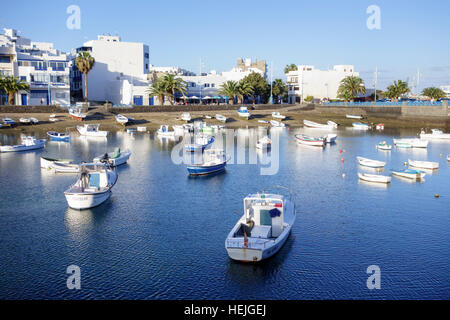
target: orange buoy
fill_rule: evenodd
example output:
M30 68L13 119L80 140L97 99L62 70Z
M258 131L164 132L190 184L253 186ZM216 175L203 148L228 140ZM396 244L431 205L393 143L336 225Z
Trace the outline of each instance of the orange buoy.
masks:
M342 156L341 160L342 164L344 162L344 158Z

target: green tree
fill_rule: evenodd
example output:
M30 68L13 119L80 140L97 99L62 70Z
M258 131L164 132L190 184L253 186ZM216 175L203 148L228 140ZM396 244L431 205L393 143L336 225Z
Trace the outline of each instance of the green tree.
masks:
M0 91L7 93L8 97L8 105L14 105L15 103L15 95L17 92L24 91L29 91L29 85L24 81L19 80L19 79L12 76L7 76L5 77L0 77Z
M95 60L88 51L81 51L75 59L75 64L79 71L84 75L85 81L84 85L85 89L85 100L87 103L88 99L88 95L87 76L90 71L94 67L95 63Z
M149 96L154 96L158 97L159 101L163 106L164 102L164 98L166 94L166 89L163 82L161 78L156 80L150 85L148 90Z
M276 103L279 103L281 97L288 93L288 88L286 84L280 79L275 79L272 83L272 94L275 99Z
M269 85L264 78L260 73L252 72L239 82L241 86L244 84L249 88L252 88L252 93L250 94L244 94L246 95L250 95L252 96L253 104L257 103L256 102L256 99L258 96L266 98L270 95L270 87Z
M226 82L222 84L218 92L218 94L226 96L229 98L228 103L229 104L231 104L230 100L231 102L232 100L234 104L234 99L238 94L239 96L239 86L238 82L234 81L226 81Z
M393 100L397 101L399 97L400 97L404 95L410 91L408 85L405 81L399 80L397 81L393 81L395 82L391 85L387 87L386 93L385 95L392 100Z
M187 83L179 77L177 77L173 74L167 74L160 80L163 82L163 86L165 89L166 95L170 97L170 102L173 106L174 98L174 97L177 92L182 94L185 95L187 94Z
M337 93L338 94L338 98L344 99L346 101L351 100L349 101L353 101L358 95L363 94L366 92L364 82L360 77L354 76L347 76L347 77L343 79L340 83Z
M286 74L290 71L294 71L298 70L297 66L294 64L288 64L290 65L286 65L286 67L284 69L284 73Z
M433 87L428 87L423 90L422 95L426 96L432 99L436 100L444 98L446 95L444 91L439 88Z

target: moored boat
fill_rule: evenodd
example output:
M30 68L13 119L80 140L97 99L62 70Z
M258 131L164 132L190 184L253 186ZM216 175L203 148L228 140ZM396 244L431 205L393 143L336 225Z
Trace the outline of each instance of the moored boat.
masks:
M281 114L279 113L281 112L272 112L272 118L283 120L287 117Z
M21 144L16 145L12 145L0 146L0 152L18 152L32 150L43 148L44 148L46 140L47 139L35 139L34 137L30 136L26 136L21 139Z
M202 151L214 142L214 137L206 135L197 135L195 136L194 137L194 143L185 145L185 150L188 152L197 152Z
M409 166L418 168L429 169L433 170L439 168L439 164L438 162L422 161L412 160L408 159Z
M31 122L29 118L25 118L21 117L19 120L20 123L23 124L31 124Z
M68 111L70 116L75 119L81 121L83 121L86 117L87 116L86 114L81 112L81 109L77 109L71 108Z
M392 146L387 143L386 141L383 141L377 144L377 149L382 150L388 151L392 149Z
M80 134L84 136L97 137L105 137L108 135L108 131L103 131L99 130L99 128L100 124L86 124L82 126L77 126L77 129Z
M322 124L307 120L303 120L303 122L305 126L310 128L325 129L335 129L337 126L338 125L333 122L333 124ZM332 122L331 120L330 122Z
M384 124L382 123L380 123L376 125L376 129L379 130L384 130Z
M371 182L382 183L390 183L391 181L391 177L389 176L380 175L376 175L364 173L358 173L358 177L362 180Z
M450 140L450 133L442 133L444 132L438 129L433 129L431 131L433 132L429 133L424 132L426 131L421 131L420 136L421 139L427 139L446 140Z
M274 120L270 120L270 123L272 127L283 127L281 128L285 127L285 124L281 122Z
M47 132L48 137L49 135L50 140L55 141L69 141L70 139L70 135L66 133L61 133L53 131L51 131Z
M218 114L216 114L215 117L218 121L220 121L224 123L226 123L227 119L225 116Z
M360 119L360 120L364 118L364 116L362 115L354 115L348 114L347 113L346 118L351 119Z
M373 168L381 168L385 166L386 164L386 163L381 161L375 160L370 159L361 157L358 156L357 159L358 163L362 166L365 166Z
M224 150L220 149L208 149L210 150L205 150L202 156L202 161L199 163L193 163L187 164L187 169L190 175L196 176L201 175L205 175L219 172L224 170L228 161L229 161L230 157L225 154Z
M415 138L413 139L393 139L393 141L396 147L403 148L427 148L429 142L427 140L423 140Z
M115 119L119 124L126 125L128 123L129 119L127 117L120 114L116 114L118 115L115 115Z
M187 121L187 122L191 120L191 116L190 113L182 113L181 116L181 120L186 121Z
M325 143L325 138L321 138L311 137L306 135L300 134L295 135L295 136L297 143L306 145L315 146L324 147Z
M115 184L117 180L117 173L109 168L106 164L100 163L93 163L89 164L80 164L80 175L77 181L68 189L64 193L69 206L74 209L80 210L87 209L98 206L104 202L110 197L111 189Z
M426 174L425 172L420 170L406 169L402 169L398 170L391 170L392 174L398 176L411 179L415 179L416 180L424 178Z
M121 151L120 148L116 148L113 152L107 153L104 154L93 159L93 163L104 162L102 163L107 163L114 167L117 166L127 163L127 162L131 155L131 153L129 150Z
M246 118L248 119L251 115L246 106L241 106L237 111L238 115L241 117Z
M363 123L356 122L358 123L353 123L352 125L354 129L363 130L369 130L370 128L371 127L367 124Z
M33 117L30 117L29 120L31 124L38 124L39 122L39 120Z
M269 258L278 252L286 241L290 233L296 217L295 204L291 199L279 194L261 193L251 194L244 198L244 214L238 221L227 236L225 243L225 247L230 258L234 260L249 262L257 262Z
M79 173L80 171L80 166L79 164L75 164L71 162L67 162L55 161L51 164L51 170L52 168L55 172L56 173Z
M12 119L7 117L3 117L5 118L2 118L3 125L6 126L12 126L16 125L16 122Z
M175 135L175 131L169 131L169 126L167 125L161 125L157 132L156 132L158 136L165 137L174 137Z
M56 162L65 164L69 164L72 163L73 160L69 159L61 159L46 157L40 157L40 164L41 168L46 169L53 169L53 164Z

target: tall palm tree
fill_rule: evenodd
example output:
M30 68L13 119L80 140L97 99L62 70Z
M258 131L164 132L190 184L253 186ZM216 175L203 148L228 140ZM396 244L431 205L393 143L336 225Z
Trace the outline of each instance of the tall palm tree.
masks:
M12 76L8 76L0 78L0 91L3 91L8 94L8 105L14 105L15 103L15 94L20 91L29 91L29 86L26 82L19 80L19 79Z
M446 95L444 91L439 88L433 87L428 87L423 90L422 95L426 96L434 100L436 100L444 98Z
M177 77L173 74L166 74L162 79L163 84L167 95L170 97L170 101L172 105L173 105L175 93L179 92L180 93L184 95L188 94L187 93L187 83L179 77Z
M366 92L364 81L360 78L356 76L348 76L342 80L338 89L338 97L342 98L346 101L348 100L353 101L358 95L363 94Z
M284 83L282 79L275 79L272 84L272 93L275 98L276 96L276 102L278 103L279 101L281 96L285 95L288 91L287 85Z
M234 98L238 95L239 91L239 86L237 82L235 81L226 81L226 82L222 84L218 92L221 95L227 96L229 98L228 100L228 104L231 104L230 100L231 102L233 99L233 105L234 103Z
M164 103L164 98L166 94L166 89L164 85L164 83L161 78L153 82L150 86L148 92L150 96L157 96L162 106Z
M78 55L75 60L76 67L77 67L80 72L84 74L85 80L85 100L87 103L88 99L88 96L87 75L94 66L95 62L95 60L88 51L83 51L78 54Z
M254 87L247 82L241 80L238 85L238 93L237 91L238 102L240 105L243 101L245 96L253 95L254 91Z
M392 99L396 100L410 91L407 82L400 80L396 81L393 81L395 82L391 85L387 87L387 96Z

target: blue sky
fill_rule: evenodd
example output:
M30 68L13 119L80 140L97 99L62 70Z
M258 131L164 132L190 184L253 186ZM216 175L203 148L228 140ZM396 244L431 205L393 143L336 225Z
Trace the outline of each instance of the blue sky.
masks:
M150 48L150 63L160 66L175 65L197 72L202 58L205 70L225 71L235 66L237 57L246 57L273 62L275 76L284 78L282 70L287 63L306 64L325 69L336 64L354 64L366 82L366 86L371 86L375 66L379 69L379 87L383 88L395 79L409 80L421 69L421 88L426 86L450 84L450 2L446 0L420 1L410 0L385 1L373 0L308 1L298 0L259 1L253 0L227 1L205 0L173 1L136 0L120 1L86 0L54 1L10 1L2 3L0 14L0 26L17 28L24 36L36 41L54 42L56 47L68 51L103 33L119 34L123 41L145 42ZM81 30L66 29L67 7L74 4L81 8ZM381 11L381 30L369 30L366 26L366 21L369 17L365 10L371 5L378 5Z

